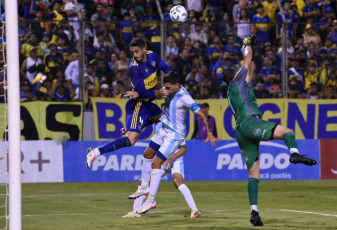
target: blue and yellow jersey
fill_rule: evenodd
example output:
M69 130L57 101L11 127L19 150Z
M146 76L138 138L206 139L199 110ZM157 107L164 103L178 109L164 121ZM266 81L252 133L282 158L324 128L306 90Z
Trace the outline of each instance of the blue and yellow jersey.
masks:
M121 22L119 28L121 32L122 40L128 45L131 41L133 36L134 28L134 24L132 22L128 22L125 21Z
M54 26L59 24L60 22L61 21L68 20L68 18L67 14L63 11L61 11L53 10L48 16L48 20L53 20L52 28L53 26L54 28Z
M264 15L255 14L252 19L252 23L256 23L255 25L257 29L260 28L268 28L268 23L270 23L271 22L269 16L264 14Z
M159 21L159 16L158 16L154 14L151 15L146 15L142 16L141 20L141 22L142 20L141 25L143 29L144 33L151 29L151 27L155 27L157 23L158 19Z
M153 91L157 83L158 79L157 74L157 70L160 69L166 73L173 70L159 57L159 55L151 51L146 51L146 62L139 63L132 58L129 67L129 74L131 79L131 83L133 90L139 93L140 98L155 98L155 92Z
M267 82L265 79L266 77L270 77L275 78L280 76L280 72L275 68L273 68L263 67L261 70L260 75L261 73L261 78L266 81L265 82L264 88L266 88L266 89L272 86L272 81Z

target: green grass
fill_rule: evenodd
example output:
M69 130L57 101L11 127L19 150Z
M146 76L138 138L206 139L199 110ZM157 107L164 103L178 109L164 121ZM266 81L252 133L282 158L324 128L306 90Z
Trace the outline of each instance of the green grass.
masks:
M172 183L168 182L161 183L157 197L157 208L139 218L120 218L132 209L133 201L126 198L136 190L136 183L65 183L43 184L22 184L22 229L30 230L63 229L176 229L253 229L249 221L250 211L245 181L232 182L228 181L216 181L214 182L186 182L192 193L199 209L204 214L198 219L189 219L190 211L180 192L176 190ZM260 215L265 224L264 229L337 229L337 180L318 180L316 181L261 181L259 188L259 207ZM327 216L316 214L281 211L283 209L331 214L336 216Z

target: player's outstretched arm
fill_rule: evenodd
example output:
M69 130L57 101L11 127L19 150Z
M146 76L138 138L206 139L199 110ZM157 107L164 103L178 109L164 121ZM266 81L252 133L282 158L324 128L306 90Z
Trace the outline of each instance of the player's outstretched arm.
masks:
M187 151L186 146L187 145L182 145L184 146L180 146L180 148L178 152L173 155L163 163L164 168L170 169L169 168L171 167L171 163L175 160L184 155L185 155L186 151Z
M219 139L214 137L212 132L211 127L209 123L208 117L201 111L203 110L199 110L196 114L197 115L201 118L206 128L207 132L207 137L205 141L205 143L210 142L212 146L215 146L215 142L219 142L221 140Z
M246 82L249 83L252 81L253 75L255 68L255 64L256 63L252 62L253 54L253 48L256 44L257 43L256 38L255 36L248 36L243 40L244 50L244 56L243 65L248 71L246 78Z

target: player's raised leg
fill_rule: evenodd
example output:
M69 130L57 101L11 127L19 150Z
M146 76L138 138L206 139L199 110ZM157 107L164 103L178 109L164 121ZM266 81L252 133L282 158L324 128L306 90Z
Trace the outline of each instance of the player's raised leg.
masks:
M308 158L304 156L299 154L299 152L297 144L293 130L281 125L277 125L273 134L273 139L279 139L284 140L285 144L286 144L291 154L289 161L294 164L301 163L310 166L316 165L317 163L314 159Z

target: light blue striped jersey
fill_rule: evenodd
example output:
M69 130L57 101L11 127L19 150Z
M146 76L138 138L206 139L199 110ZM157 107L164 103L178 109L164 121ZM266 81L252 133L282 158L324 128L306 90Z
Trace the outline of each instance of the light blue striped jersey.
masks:
M182 85L181 88L173 97L174 98L168 97L165 100L165 105L164 112L160 120L163 122L163 126L167 126L176 132L180 137L185 138L186 134L186 121L187 113L188 109L195 113L199 111L200 107L194 100Z

